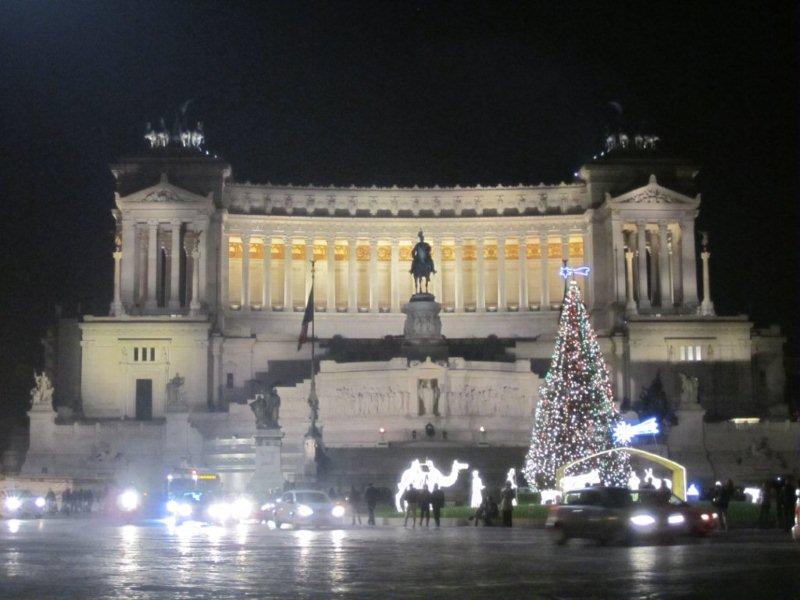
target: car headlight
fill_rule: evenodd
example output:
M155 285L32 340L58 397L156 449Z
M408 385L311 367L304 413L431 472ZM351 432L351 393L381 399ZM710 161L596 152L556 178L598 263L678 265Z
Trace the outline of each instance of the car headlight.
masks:
M193 511L193 507L190 504L186 503L178 503L178 512L179 516L184 517L190 517Z
M167 512L174 514L178 512L178 502L174 500L169 500L166 505L166 508Z
M673 514L668 516L668 523L671 525L679 525L684 523L685 519L683 515L681 514Z
M340 518L345 516L346 511L344 506L340 505L337 505L333 507L332 512L332 516L335 518Z
M263 504L262 504L260 508L260 510L265 511L271 510L275 508L275 504L271 502L267 502Z
M710 520L711 517L706 513L704 513L700 515L701 520L706 521Z
M715 519L719 518L718 517L718 512L717 514L716 512L712 514L712 517Z
M212 519L223 523L229 519L231 515L231 505L226 502L216 502L218 503L211 504L208 509L208 514Z
M296 512L299 516L303 517L307 517L311 516L314 512L312 508L306 505L301 504L297 507Z
M5 503L6 508L11 511L16 511L21 508L22 504L21 498L16 497L13 496L6 498Z
M118 500L118 504L123 511L129 512L138 508L140 500L137 492L133 490L127 490L120 494Z
M44 497L37 497L35 500L35 506L39 508L44 508L46 505L46 501Z
M648 514L641 514L630 517L630 522L634 525L638 527L646 527L655 524L655 518Z
M232 514L234 518L241 521L249 519L252 515L254 508L252 502L245 498L237 498L232 505Z

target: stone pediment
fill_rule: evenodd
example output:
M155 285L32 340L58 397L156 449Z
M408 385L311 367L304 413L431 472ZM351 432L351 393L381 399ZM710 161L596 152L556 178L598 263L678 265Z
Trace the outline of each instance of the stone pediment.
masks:
M693 198L659 185L656 179L655 175L651 175L648 184L615 197L606 192L606 203L613 208L634 207L639 209L651 207L656 208L675 208L696 209L700 203L700 194Z
M116 195L116 202L119 209L124 205L129 207L134 204L141 205L170 204L191 205L202 207L210 206L212 202L212 193L205 197L192 192L168 182L165 174L162 174L161 181L157 184L137 191L124 197Z

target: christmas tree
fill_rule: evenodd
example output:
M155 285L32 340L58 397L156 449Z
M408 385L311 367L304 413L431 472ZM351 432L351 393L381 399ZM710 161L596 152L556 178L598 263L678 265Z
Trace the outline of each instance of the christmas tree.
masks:
M556 470L567 463L614 447L612 432L620 417L613 402L611 381L576 281L570 277L566 287L551 365L542 388L536 412L531 445L526 459L525 472L528 481L541 489L556 487ZM603 482L608 485L626 485L630 471L628 454L624 452L613 452L584 462L567 471L566 475L577 475L597 469ZM567 277L572 275L571 269L565 269Z

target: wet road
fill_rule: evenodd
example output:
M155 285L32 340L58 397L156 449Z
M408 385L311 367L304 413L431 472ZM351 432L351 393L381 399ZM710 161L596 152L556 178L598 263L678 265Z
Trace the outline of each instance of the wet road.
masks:
M5 598L322 598L326 597L363 598L423 597L434 598L664 598L687 597L746 598L800 598L800 547L776 532L742 532L699 542L666 546L602 547L574 541L565 547L556 547L541 530L464 527L417 531L392 528L308 531L272 530L257 524L228 528L184 526L171 530L158 523L122 526L89 520L0 521L0 597Z

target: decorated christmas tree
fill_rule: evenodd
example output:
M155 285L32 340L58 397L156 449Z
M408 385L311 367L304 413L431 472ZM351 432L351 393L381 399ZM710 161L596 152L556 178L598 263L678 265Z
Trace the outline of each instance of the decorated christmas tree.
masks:
M528 481L541 489L556 487L556 469L570 462L614 447L613 430L620 418L613 401L611 381L577 283L572 277L576 271L565 267L561 272L568 277L551 365L540 392L540 397L535 416L531 446L526 458L525 473ZM629 458L626 452L613 452L580 463L574 468L567 470L566 475L578 475L597 469L605 485L626 485L629 474Z

